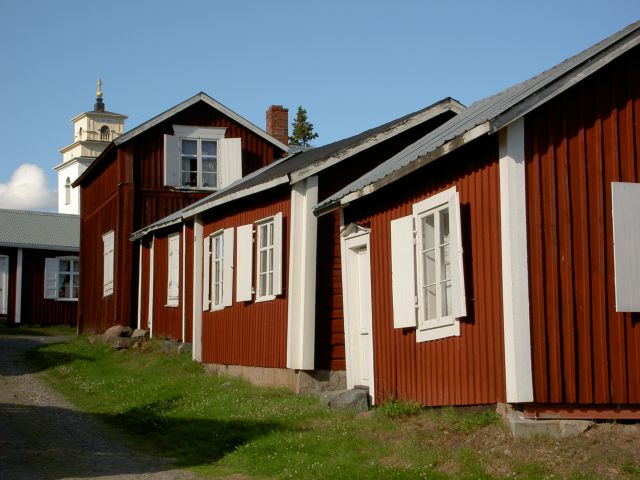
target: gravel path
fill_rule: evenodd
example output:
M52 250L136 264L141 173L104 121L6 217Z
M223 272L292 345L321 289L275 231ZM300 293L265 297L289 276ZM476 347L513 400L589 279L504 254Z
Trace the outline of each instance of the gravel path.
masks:
M177 479L184 480L201 478L192 473L174 468L168 460L134 448L131 443L120 434L90 415L78 411L67 401L43 383L38 372L28 368L23 359L23 352L42 344L65 340L60 337L32 337L6 336L0 338L0 480L43 480L87 478L116 479L120 480L141 478L162 480Z

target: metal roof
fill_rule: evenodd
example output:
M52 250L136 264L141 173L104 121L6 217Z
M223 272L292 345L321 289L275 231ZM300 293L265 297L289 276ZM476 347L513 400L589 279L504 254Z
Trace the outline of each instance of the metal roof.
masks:
M446 112L459 113L465 107L453 98L445 98L427 107L353 136L324 146L297 152L243 177L232 184L136 232L131 236L131 240L136 240L150 232L179 222L223 203L268 189L284 183L294 183L348 158L365 149Z
M640 42L640 20L595 45L528 80L511 87L497 94L474 103L468 108L419 140L319 204L313 209L317 215L321 215L366 195L408 174L422 166L482 135L494 133L561 93L593 73L636 45Z
M16 210L0 209L0 246L7 246L23 248L79 251L80 220L78 215L73 215L43 212Z
M87 175L95 168L101 158L115 146L119 146L180 112L201 101L207 104L243 126L265 140L286 152L288 151L288 146L278 140L265 131L217 101L204 92L200 92L177 105L165 111L145 122L115 138L96 160L96 161L89 166L71 186L77 187Z

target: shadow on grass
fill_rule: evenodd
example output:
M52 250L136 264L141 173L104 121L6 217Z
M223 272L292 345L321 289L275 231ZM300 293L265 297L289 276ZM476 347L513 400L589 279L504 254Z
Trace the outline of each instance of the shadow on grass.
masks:
M240 446L271 432L285 429L282 425L267 422L163 417L162 412L181 400L177 397L161 402L145 405L117 415L103 414L93 415L57 407L0 403L0 417L2 425L0 429L0 444L4 445L0 461L0 469L5 479L54 479L131 474L146 474L170 470L176 466L183 467L203 465L217 461ZM135 435L126 437L114 429L106 428L96 419ZM174 464L152 452L154 450L173 459ZM32 461L37 451L38 462Z
M71 354L63 352L48 351L37 348L43 345L64 341L68 339L67 337L54 337L38 338L16 337L0 337L0 349L2 352L0 359L0 375L5 376L16 376L39 372L46 369L70 363L76 360L94 361L89 357L77 354Z

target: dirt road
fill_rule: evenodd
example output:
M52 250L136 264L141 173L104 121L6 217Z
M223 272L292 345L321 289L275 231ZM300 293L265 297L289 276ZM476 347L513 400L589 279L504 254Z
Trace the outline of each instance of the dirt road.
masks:
M135 448L120 434L89 415L79 412L67 401L42 382L39 374L24 363L23 352L40 344L62 340L55 337L29 337L5 336L0 338L0 478L4 480L48 480L87 478L114 479L195 479L199 477L191 473L172 467L169 461Z

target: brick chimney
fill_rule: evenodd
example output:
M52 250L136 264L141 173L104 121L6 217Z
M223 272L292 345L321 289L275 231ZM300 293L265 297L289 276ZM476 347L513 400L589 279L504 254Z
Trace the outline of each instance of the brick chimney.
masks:
M267 109L266 116L266 131L272 136L286 145L288 145L288 109L283 107L282 105L272 105Z

